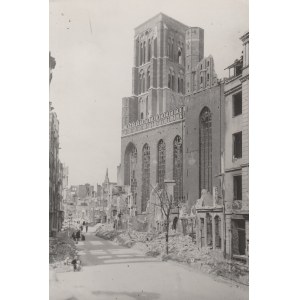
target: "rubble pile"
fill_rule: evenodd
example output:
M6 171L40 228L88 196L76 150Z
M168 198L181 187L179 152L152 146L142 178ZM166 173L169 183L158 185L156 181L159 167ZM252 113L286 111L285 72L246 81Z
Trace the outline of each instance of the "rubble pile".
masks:
M49 262L51 267L54 268L60 268L67 264L66 263L67 258L71 258L75 256L76 254L76 250L74 242L66 235L62 235L64 236L54 237L56 238L50 238L49 243Z
M165 233L157 234L159 233L140 232L132 230L128 231L118 231L113 229L112 226L108 227L103 226L97 233L98 236L102 238L111 240L126 247L132 247L141 251L147 255L155 257L159 255L163 261L170 260L188 264L192 267L211 274L228 278L235 281L245 284L249 284L248 267L243 264L224 259L222 252L218 251L214 251L208 248L198 248L195 241L188 235L184 236L175 232L171 232L169 236L169 252L167 256L165 247L166 249Z

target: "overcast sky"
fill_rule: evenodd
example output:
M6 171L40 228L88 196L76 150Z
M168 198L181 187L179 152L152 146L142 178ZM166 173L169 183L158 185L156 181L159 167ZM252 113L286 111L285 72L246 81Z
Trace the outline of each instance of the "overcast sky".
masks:
M56 60L56 64L50 89L50 99L53 103L60 122L60 158L69 168L69 184L102 183L104 179L106 168L109 168L109 176L111 181L116 181L117 167L121 159L120 147L121 143L121 98L131 95L131 76L133 60L133 46L134 28L148 19L161 12L189 26L197 26L203 28L205 36L204 47L204 56L213 55L218 78L228 75L223 69L241 56L242 47L239 37L248 30L248 0L99 0L50 0L50 51Z

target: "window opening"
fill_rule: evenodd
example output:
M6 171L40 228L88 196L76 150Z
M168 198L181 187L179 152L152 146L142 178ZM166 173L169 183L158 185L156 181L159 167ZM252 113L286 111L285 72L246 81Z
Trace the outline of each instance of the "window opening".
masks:
M183 164L183 149L182 140L180 136L176 136L173 143L173 179L175 180L174 193L174 197L175 205L178 205L179 201L181 200L183 195L182 192L182 184Z
M148 144L145 144L143 148L142 168L142 203L141 208L142 212L146 211L147 203L149 199L150 195L150 148Z
M242 114L242 92L240 92L234 95L233 96L233 116L236 116Z
M233 159L242 158L242 132L238 132L238 133L233 134Z
M199 162L200 160L200 187L199 192L201 196L202 189L205 189L212 193L212 118L210 110L206 106L202 111L200 115L200 152L199 150L200 157Z
M158 172L157 177L158 185L159 189L162 189L164 187L165 173L166 154L166 149L165 142L162 140L160 140L158 144Z
M233 176L233 183L234 195L233 199L236 200L242 200L242 176L240 175L236 176Z

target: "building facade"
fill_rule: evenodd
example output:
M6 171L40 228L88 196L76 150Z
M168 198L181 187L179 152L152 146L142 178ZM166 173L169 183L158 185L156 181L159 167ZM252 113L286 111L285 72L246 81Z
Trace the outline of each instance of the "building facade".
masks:
M118 168L118 184L128 186L130 196L130 205L136 213L137 218L144 219L151 194L154 189L163 189L165 180L175 180L173 191L174 200L178 208L172 215L171 222L177 217L181 219L183 228L184 221L191 222L189 228L195 228L198 245L221 251L230 258L247 257L249 237L248 178L249 163L248 146L248 91L249 73L248 68L249 46L248 33L241 38L244 46L243 57L235 61L229 68L229 78L219 80L215 72L213 56L204 56L204 30L197 27L189 27L163 14L159 14L135 28L134 47L134 64L132 74L132 96L123 98L122 105L121 164Z
M249 32L240 37L243 44L243 56L228 67L229 71L229 77L225 83L225 110L226 114L225 141L225 158L224 162L225 168L225 193L226 237L226 253L227 257L242 260L248 261L249 255Z
M220 173L220 162L221 144L222 126L220 118L223 114L223 86L218 80L214 70L214 62L212 56L204 57L204 30L197 27L189 27L163 14L159 14L135 29L134 50L133 85L132 96L123 98L122 115L121 162L119 176L121 184L130 186L133 202L138 215L143 215L146 211L147 203L154 188L162 188L165 180L175 180L174 195L176 203L185 203L190 209L201 196L201 189L206 189L211 193L214 186L220 187L220 180L214 176ZM201 153L200 149L201 142L205 148ZM208 129L203 127L210 125Z
M61 230L64 219L64 206L63 199L66 194L65 192L67 185L68 172L65 168L61 162L59 158L59 151L60 147L59 140L59 121L53 107L51 102L49 102L49 235L54 236ZM51 53L49 53L49 86L52 80L53 74L53 69L55 68L56 64L55 58L51 56Z

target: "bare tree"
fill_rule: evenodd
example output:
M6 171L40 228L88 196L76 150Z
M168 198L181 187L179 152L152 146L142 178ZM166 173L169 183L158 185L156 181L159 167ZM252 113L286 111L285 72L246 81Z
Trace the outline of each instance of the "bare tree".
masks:
M159 199L159 203L152 203L152 204L160 207L162 212L165 217L165 221L164 223L166 230L166 254L170 253L169 252L169 244L168 246L169 240L169 226L170 216L173 209L178 207L178 204L174 202L173 196L173 192L170 192L170 189L174 187L173 186L175 183L175 181L168 181L170 182L165 181L165 183L162 188L158 189L159 188L154 188L150 183L150 185L152 189L155 193L156 194L158 199Z

